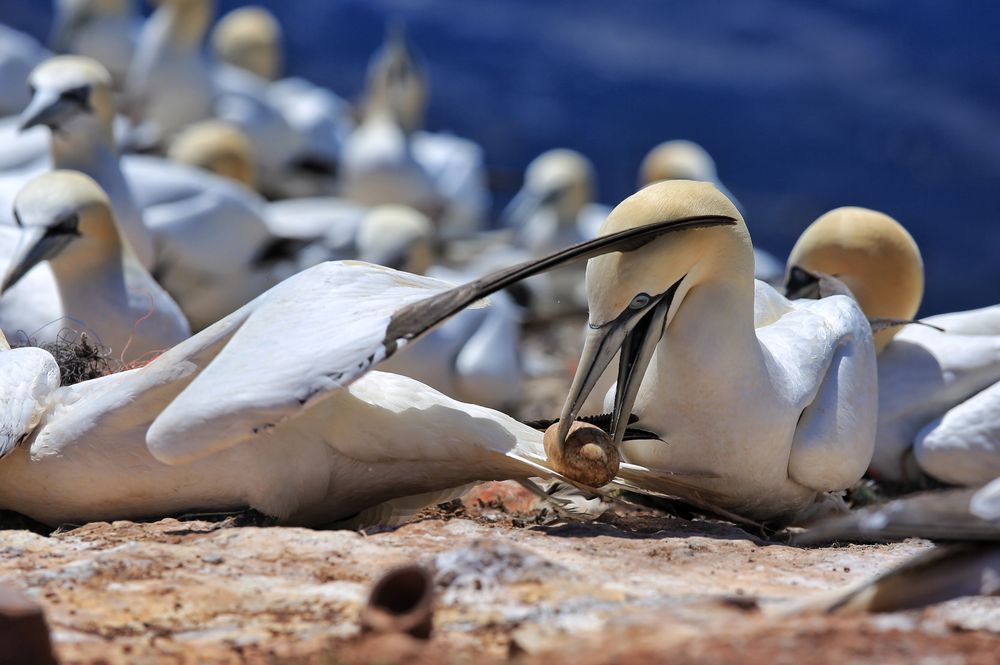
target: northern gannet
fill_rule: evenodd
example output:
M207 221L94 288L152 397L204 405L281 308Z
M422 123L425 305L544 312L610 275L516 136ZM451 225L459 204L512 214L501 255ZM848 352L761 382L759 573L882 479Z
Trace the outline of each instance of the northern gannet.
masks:
M538 156L527 167L523 186L506 207L502 216L503 225L513 230L513 245L533 256L539 256L595 236L611 210L594 202L595 176L592 163L580 153L567 149L553 149ZM531 295L530 306L534 314L546 315L585 308L587 302L582 288L581 269L540 276L525 284ZM502 256L512 250L503 248L498 250Z
M595 236L611 209L593 202L596 183L595 169L590 161L577 151L566 149L553 149L539 155L526 168L523 186L508 205L503 214L504 225L515 229L517 243L538 254L546 253Z
M216 115L241 127L249 135L257 154L261 185L270 198L280 198L329 195L336 192L335 176L343 142L353 126L350 106L330 91L297 77L280 79L283 61L281 28L276 18L263 7L249 6L235 9L222 17L213 29L211 41L217 65L213 74L219 95L216 104Z
M671 140L659 144L649 151L641 163L639 171L639 188L659 181L678 179L711 182L744 212L742 207L737 200L722 183L718 176L715 161L702 146L687 140ZM755 277L774 285L779 283L784 273L782 263L771 254L758 248L754 248L755 268Z
M15 199L14 214L23 235L17 251L6 269L0 293L14 285L40 262L48 262L56 281L63 317L80 325L123 362L135 361L150 353L167 349L190 335L188 324L177 305L137 263L121 237L108 196L91 178L73 171L53 171L40 176L28 183ZM52 341L60 326L44 327L49 321L38 321L5 307L0 297L0 318L6 333L40 330L39 339Z
M55 14L49 45L55 53L78 55L91 58L101 63L110 73L116 89L121 89L135 49L138 16L135 0L56 0L54 4Z
M605 368L620 350L617 390L607 398L612 408L612 434L620 443L631 414L638 416L634 426L656 434L662 440L634 440L621 443L622 460L646 469L619 474L646 490L657 490L658 481L644 473L667 471L693 476L690 485L714 493L713 504L755 520L782 522L804 518L832 491L843 490L860 478L868 466L874 445L877 403L875 353L869 324L855 302L846 296L792 303L754 277L751 236L736 207L711 183L675 180L647 186L614 209L601 230L604 235L656 221L708 216L730 220L729 225L672 234L631 253L605 255L588 262L586 280L590 313L585 347L560 419L560 441Z
M165 142L186 125L212 117L215 92L207 62L202 53L203 42L214 12L215 0L157 0L157 7L143 27L125 81L124 91L126 108L133 121L146 124L151 130L150 140L153 144Z
M436 328L415 343L404 348L384 364L384 370L409 376L453 398L494 408L511 408L522 395L524 371L519 348L520 342L521 312L508 293L500 292L491 296L488 307L467 309ZM372 209L364 218L357 233L357 256L361 260L455 283L466 281L470 276L455 270L435 265L434 228L430 220L417 211L400 206L383 206Z
M94 60L79 56L56 56L45 61L33 70L28 80L33 93L30 103L20 116L21 130L42 126L50 128L50 146L51 168L77 170L95 179L109 196L115 209L115 216L125 238L144 267L151 270L156 263L153 236L143 223L142 214L120 167L113 131L115 113L111 79L106 69Z
M329 262L297 274L204 331L170 349L144 367L57 389L46 400L43 417L27 439L0 462L0 507L15 510L49 524L159 516L199 510L236 510L250 507L290 524L325 525L352 519L354 523L397 520L430 503L446 499L467 483L495 478L559 477L546 468L541 433L498 412L453 400L409 378L372 370L382 361L461 309L525 276L606 251L635 250L656 237L687 225L668 222L624 231L453 289L441 282L359 262Z
M435 217L442 232L447 235L466 234L481 228L490 203L485 181L482 149L472 142L450 134L423 130L424 118L429 95L426 74L409 45L402 29L397 27L389 31L385 42L373 56L368 69L362 124L350 134L344 146L342 167L345 178L345 195L368 205L399 203L419 208ZM396 189L403 191L408 200L392 195Z
M917 244L903 226L887 215L863 208L847 207L827 212L806 229L789 255L789 291L800 289L810 272L831 275L847 286L864 311L880 327L879 319L888 319L889 327L875 331L878 366L879 412L876 446L871 469L879 478L899 482L918 483L923 473L949 484L978 486L1000 475L1000 305L970 311L926 317L920 321L930 325L904 325L916 315L924 290L923 264Z
M255 189L257 180L254 166L253 149L247 136L238 128L224 121L210 120L191 125L183 130L171 143L167 151L168 159L191 166L201 168L239 183L251 189Z
M45 125L51 127L53 168L78 170L94 178L109 195L122 230L142 264L153 270L196 328L209 325L281 280L266 260L275 241L264 218L266 202L255 193L224 178L154 156L130 155L119 159L112 137L113 115L109 75L97 62L79 56L59 56L41 64L31 76L37 92L22 116L24 126Z

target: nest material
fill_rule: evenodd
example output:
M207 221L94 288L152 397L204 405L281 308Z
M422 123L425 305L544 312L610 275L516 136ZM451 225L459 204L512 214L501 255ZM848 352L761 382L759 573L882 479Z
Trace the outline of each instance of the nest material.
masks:
M23 336L24 343L17 344L16 347L38 347L50 353L56 361L60 369L62 386L72 385L111 374L123 370L122 364L111 355L111 349L91 340L86 333L67 328L60 331L55 341L40 344L33 338Z

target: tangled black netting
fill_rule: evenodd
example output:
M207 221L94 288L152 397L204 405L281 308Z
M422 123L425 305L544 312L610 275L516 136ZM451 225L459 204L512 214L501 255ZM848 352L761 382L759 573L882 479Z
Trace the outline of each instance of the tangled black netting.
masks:
M111 356L111 349L91 340L87 333L66 328L60 331L55 341L40 344L33 338L24 333L17 335L21 339L11 347L38 347L50 353L56 361L61 371L61 385L65 386L72 385L111 374L121 370L121 363Z

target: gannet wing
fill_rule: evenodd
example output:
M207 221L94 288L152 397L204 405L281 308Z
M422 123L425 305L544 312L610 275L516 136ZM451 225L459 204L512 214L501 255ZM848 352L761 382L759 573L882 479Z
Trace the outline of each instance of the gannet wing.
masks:
M870 326L854 299L843 295L837 295L817 300L801 300L793 303L794 309L774 324L757 329L758 338L769 351L771 359L781 365L787 398L802 410L793 436L788 465L789 478L807 487L820 491L843 490L858 480L866 470L873 454L877 421L876 361Z
M451 289L442 282L360 262L333 262L317 266L287 279L256 300L242 325L208 365L154 421L147 434L147 443L154 457L166 463L185 463L224 449L269 430L354 381L399 349L471 304L522 279L574 260L587 259L608 251L630 251L660 235L677 230L735 223L728 217L700 216L634 228L585 242L537 260L525 262Z
M918 434L914 443L913 450L920 469L938 480L950 484L965 486L983 485L1000 476L1000 381L994 384L945 412L942 416L925 426Z
M16 448L19 443L28 437L40 420L47 408L49 395L60 386L60 371L53 357L46 351L36 348L23 348L12 350L0 350L0 459ZM6 339L2 346L6 347Z

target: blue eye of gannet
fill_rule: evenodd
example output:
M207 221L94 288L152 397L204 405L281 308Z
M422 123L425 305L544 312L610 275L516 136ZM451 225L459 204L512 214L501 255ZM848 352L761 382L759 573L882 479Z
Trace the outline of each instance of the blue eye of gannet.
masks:
M636 310L642 309L646 307L652 299L648 294L644 293L640 293L633 298L629 306L629 309Z

